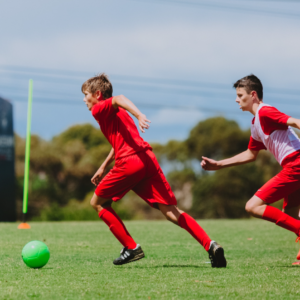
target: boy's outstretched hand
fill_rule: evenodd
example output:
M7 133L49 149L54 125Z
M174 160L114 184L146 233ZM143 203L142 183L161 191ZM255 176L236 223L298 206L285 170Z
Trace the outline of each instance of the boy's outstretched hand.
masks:
M146 124L148 123L146 122L151 123L151 121L147 119L145 115L144 114L140 114L138 117L140 131L141 130L144 134L145 130L143 129L147 129L151 126L148 124Z
M91 181L96 187L99 184L104 176L105 169L100 167L94 175L91 180Z
M219 167L218 162L212 159L205 157L202 156L201 166L203 169L208 171L209 170L218 170L220 169L220 165Z

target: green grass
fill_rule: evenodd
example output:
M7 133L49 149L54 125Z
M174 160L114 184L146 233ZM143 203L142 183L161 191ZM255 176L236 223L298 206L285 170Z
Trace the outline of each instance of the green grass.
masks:
M141 244L147 257L140 261L117 267L112 264L112 260L118 256L121 247L103 222L81 222L31 223L32 230L17 230L17 224L0 224L0 299L152 299L293 299L300 299L300 267L290 265L295 259L299 247L294 243L295 235L267 222L259 220L207 220L199 222L211 237L223 245L228 263L227 269L212 269L208 263L208 255L186 231L166 221L134 221L126 222L127 227L137 242ZM27 267L21 259L21 250L26 243L34 239L45 241L51 252L50 260L44 268L35 270Z

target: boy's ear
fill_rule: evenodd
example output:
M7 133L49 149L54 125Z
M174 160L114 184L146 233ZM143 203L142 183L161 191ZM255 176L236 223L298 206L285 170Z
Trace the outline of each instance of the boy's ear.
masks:
M102 95L101 91L98 90L98 92L97 90L95 94L97 99L99 101L103 99L102 96Z
M251 91L251 95L253 98L257 98L258 100L257 92L255 91Z

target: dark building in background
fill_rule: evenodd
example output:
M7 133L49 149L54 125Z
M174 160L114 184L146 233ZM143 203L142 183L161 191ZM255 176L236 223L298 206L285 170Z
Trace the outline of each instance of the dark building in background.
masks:
M13 119L13 111L12 104L8 101L0 98L0 221L4 222L16 221L16 210L15 187L15 177L14 146Z

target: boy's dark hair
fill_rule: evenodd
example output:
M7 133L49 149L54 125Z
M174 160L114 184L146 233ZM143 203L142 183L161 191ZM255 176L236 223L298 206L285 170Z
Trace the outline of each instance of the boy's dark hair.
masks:
M97 91L99 90L102 94L103 99L107 99L111 97L112 97L113 92L113 88L111 83L108 78L108 77L105 73L101 73L101 74L95 76L89 79L82 84L82 86L81 90L83 93L87 91L93 94Z
M249 95L252 92L250 91L254 91L256 92L259 99L260 100L264 99L263 98L263 87L261 82L259 79L259 78L252 74L242 78L235 83L234 83L233 87L236 88L244 88Z

